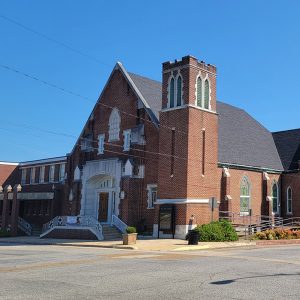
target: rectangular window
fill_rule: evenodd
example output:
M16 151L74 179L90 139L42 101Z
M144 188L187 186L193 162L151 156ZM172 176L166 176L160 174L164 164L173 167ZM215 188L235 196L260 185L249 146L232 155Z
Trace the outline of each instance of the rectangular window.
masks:
M174 175L174 165L175 159L174 161L175 149L175 128L172 129L171 142L171 177L175 176Z
M35 172L36 170L34 166L32 169L31 167L30 176L30 184L34 184L35 182Z
M148 204L147 208L149 209L153 209L154 207L154 203L156 202L157 196L157 185L155 184L149 184L151 185L147 185L148 197Z
M202 175L205 175L205 141L206 143L205 138L205 131L203 128L202 133Z
M63 163L64 164L60 164L59 173L59 180L60 182L64 181L65 177L65 164Z
M45 170L45 166L41 166L40 168L39 181L40 183L44 183Z
M49 168L49 182L54 182L55 170L55 165L51 165Z
M21 185L22 183L23 185L26 184L26 175L27 171L26 173L27 169L22 169L21 181Z
M105 136L104 134L100 134L99 136L98 134L98 154L103 154L104 152L104 148Z
M124 140L123 151L129 151L130 149L131 135L131 131L130 129L128 130L124 130L123 134L124 136Z

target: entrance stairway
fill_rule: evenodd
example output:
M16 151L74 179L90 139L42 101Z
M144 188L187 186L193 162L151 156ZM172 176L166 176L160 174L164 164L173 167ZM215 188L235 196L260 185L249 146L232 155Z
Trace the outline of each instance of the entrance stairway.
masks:
M40 235L42 232L42 227L38 225L32 224L31 223L32 227L31 234L33 236L40 236Z
M111 226L106 224L102 224L102 229L104 240L120 240L122 239L122 235L118 229L114 226Z

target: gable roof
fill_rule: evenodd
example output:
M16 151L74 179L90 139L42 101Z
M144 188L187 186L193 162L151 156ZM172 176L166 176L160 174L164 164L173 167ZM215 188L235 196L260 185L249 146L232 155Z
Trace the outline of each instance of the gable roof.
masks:
M255 167L261 169L265 169L277 171L282 171L283 169L280 158L271 133L264 127L247 113L243 110L221 102L217 102L217 112L219 115L219 150L218 159L220 163L249 167ZM141 93L156 117L159 118L159 113L162 101L161 97L162 93L162 83L132 73L128 73L134 83L135 87L139 89Z
M300 162L300 129L294 129L292 130L282 131L273 133L273 137L279 153L284 169L285 170L295 170L299 168L298 163L299 160Z

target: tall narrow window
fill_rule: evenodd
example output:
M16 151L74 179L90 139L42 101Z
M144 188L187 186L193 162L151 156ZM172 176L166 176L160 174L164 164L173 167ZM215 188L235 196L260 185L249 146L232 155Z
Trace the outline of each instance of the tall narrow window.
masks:
M170 82L169 91L169 107L172 108L174 107L175 89L175 82L173 77Z
M36 171L35 167L32 167L30 173L30 183L33 184L35 183L35 171Z
M279 204L278 197L278 186L276 182L274 182L272 186L272 197L273 209L273 213L278 213L278 208Z
M39 177L39 181L40 183L44 183L45 170L45 166L41 166L40 169Z
M209 88L210 90L209 86L209 82L206 78L205 82L204 93L204 107L205 109L209 109Z
M64 164L60 164L59 175L59 180L60 182L64 181L65 177L65 164L63 163Z
M128 151L130 150L131 136L131 131L130 129L128 130L124 130L124 134L123 132L124 138L123 151Z
M105 136L104 134L100 134L99 136L98 134L98 154L103 154L104 152L104 146Z
M205 138L205 130L202 130L202 175L205 175L205 141L206 143Z
M26 184L26 175L27 171L26 173L27 169L22 169L21 182L22 185Z
M177 106L181 106L182 104L182 79L180 75L177 79Z
M174 163L175 147L175 129L172 129L171 144L171 177L175 176L174 175Z
M292 214L292 191L291 187L288 187L287 192L287 212L288 214Z
M55 170L55 165L50 165L49 172L49 182L54 182Z
M119 136L121 119L118 109L114 108L111 113L109 120L109 142L112 141L117 141L119 140Z
M250 205L250 185L247 177L245 175L242 179L240 189L240 212L246 214L244 213L249 213Z
M201 77L198 77L197 82L197 92L196 96L197 106L202 107L202 81Z

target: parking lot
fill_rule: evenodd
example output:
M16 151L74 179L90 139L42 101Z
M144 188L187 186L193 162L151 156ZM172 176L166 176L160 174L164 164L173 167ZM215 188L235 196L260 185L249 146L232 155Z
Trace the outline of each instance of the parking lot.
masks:
M170 251L166 252L111 249L46 245L15 245L0 243L0 280L1 284L0 299L284 299L299 299L300 251L300 246L291 246L263 248L246 248L174 252Z

